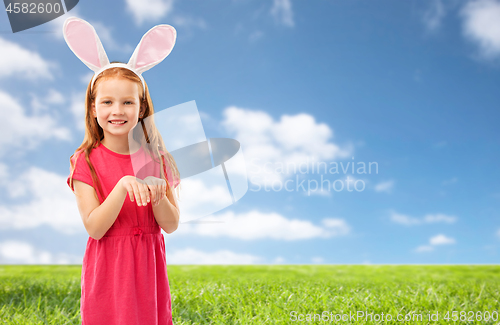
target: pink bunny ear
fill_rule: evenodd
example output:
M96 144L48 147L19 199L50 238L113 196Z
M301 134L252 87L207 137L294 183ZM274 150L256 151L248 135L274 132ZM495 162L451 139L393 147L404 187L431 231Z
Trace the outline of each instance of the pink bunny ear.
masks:
M131 57L128 64L140 74L148 70L156 65L166 58L170 53L175 44L176 38L176 32L175 28L169 25L157 25L148 31L142 38Z
M63 28L63 33L65 40L70 48L79 59L92 70L95 72L99 70L103 67L109 64L109 60L94 28L86 21L75 17L71 17L65 20Z

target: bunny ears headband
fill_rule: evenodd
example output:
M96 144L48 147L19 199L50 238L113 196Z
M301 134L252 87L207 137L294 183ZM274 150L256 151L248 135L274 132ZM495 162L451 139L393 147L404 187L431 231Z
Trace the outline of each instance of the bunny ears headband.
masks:
M91 87L92 88L95 80L100 73L110 68L117 67L125 68L135 73L141 80L145 96L145 85L142 73L150 69L165 59L170 53L175 44L176 38L176 31L171 25L158 25L150 29L142 38L136 48L127 64L119 63L110 63L105 51L95 30L87 21L74 17L66 18L63 28L64 39L70 48L78 58L94 72Z

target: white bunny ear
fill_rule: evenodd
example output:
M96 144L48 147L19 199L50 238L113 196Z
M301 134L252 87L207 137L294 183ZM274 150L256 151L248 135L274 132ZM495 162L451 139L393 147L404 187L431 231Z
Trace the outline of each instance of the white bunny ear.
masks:
M157 25L148 31L142 38L131 57L128 63L128 65L134 69L140 74L155 66L168 56L175 44L176 38L176 32L175 28L169 25Z
M103 67L109 64L109 60L94 28L87 21L74 17L66 18L63 28L63 32L64 38L70 48L80 60L92 70L95 72L99 70Z

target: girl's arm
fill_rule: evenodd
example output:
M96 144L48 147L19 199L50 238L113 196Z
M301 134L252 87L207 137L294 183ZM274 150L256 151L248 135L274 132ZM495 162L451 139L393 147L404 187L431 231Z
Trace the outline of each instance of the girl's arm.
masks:
M153 205L153 211L155 218L157 222L164 231L168 234L172 233L178 228L180 212L178 206L175 196L172 194L172 190L170 189L167 195L164 195L157 205Z
M125 179L133 176L123 176L118 182L101 205L96 197L94 188L86 183L76 180L74 180L74 190L79 210L85 227L89 235L93 238L97 240L102 238L115 221L123 205L127 192L127 191L123 184Z

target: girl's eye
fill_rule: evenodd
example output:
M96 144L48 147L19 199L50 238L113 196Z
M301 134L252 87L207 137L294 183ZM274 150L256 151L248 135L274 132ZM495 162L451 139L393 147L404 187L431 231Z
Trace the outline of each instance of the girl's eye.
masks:
M112 102L110 101L104 101L103 104L109 104Z
M131 105L133 103L130 101L126 101L125 104Z

